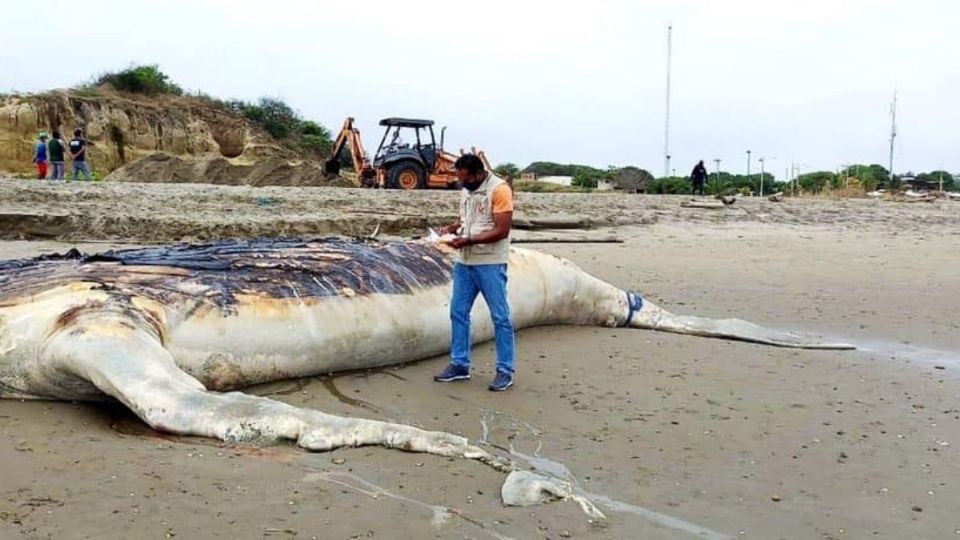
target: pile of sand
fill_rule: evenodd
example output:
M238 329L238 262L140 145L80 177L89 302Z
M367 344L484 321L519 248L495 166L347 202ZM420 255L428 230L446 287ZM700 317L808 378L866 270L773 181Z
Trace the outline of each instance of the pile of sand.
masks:
M327 177L319 163L308 161L291 161L278 157L270 157L253 164L243 164L226 158L216 153L209 153L194 157L183 157L161 152L156 153L118 168L105 178L109 181L132 182L192 183L262 186L320 186L355 187L354 183L341 176Z

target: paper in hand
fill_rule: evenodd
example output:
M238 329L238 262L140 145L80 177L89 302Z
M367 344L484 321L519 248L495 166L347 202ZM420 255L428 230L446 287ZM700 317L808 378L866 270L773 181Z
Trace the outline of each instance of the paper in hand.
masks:
M447 233L448 234L440 235L433 229L429 227L429 234L427 240L432 243L441 244L449 244L453 239L457 237L456 235Z

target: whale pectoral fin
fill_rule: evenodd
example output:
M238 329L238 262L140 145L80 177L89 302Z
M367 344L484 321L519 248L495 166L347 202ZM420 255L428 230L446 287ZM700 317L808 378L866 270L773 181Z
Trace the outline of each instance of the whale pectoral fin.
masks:
M513 470L510 463L468 442L466 438L444 432L423 430L412 426L366 419L341 417L239 392L219 393L206 390L199 381L179 369L171 355L153 334L121 326L99 325L56 337L49 343L48 352L58 359L58 367L90 382L105 393L119 400L154 429L178 434L210 437L230 442L257 442L290 439L307 450L324 451L346 446L378 445L402 450L478 460L502 471Z

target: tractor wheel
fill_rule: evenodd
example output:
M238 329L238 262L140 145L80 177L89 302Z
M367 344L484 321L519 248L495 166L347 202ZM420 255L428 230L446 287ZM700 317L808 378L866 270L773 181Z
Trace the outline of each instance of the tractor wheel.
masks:
M413 161L402 161L391 166L388 172L387 179L387 187L394 189L402 189L406 190L419 189L424 189L426 182L426 172L421 165Z

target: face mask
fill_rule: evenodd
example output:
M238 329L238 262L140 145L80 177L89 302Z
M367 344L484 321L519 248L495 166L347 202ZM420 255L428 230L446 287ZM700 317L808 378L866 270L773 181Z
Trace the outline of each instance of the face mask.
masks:
M474 191L479 188L482 183L482 181L475 181L477 182L468 183L464 183L463 186L469 191Z
M485 174L478 178L472 182L462 182L463 187L472 192L479 188L486 178Z

